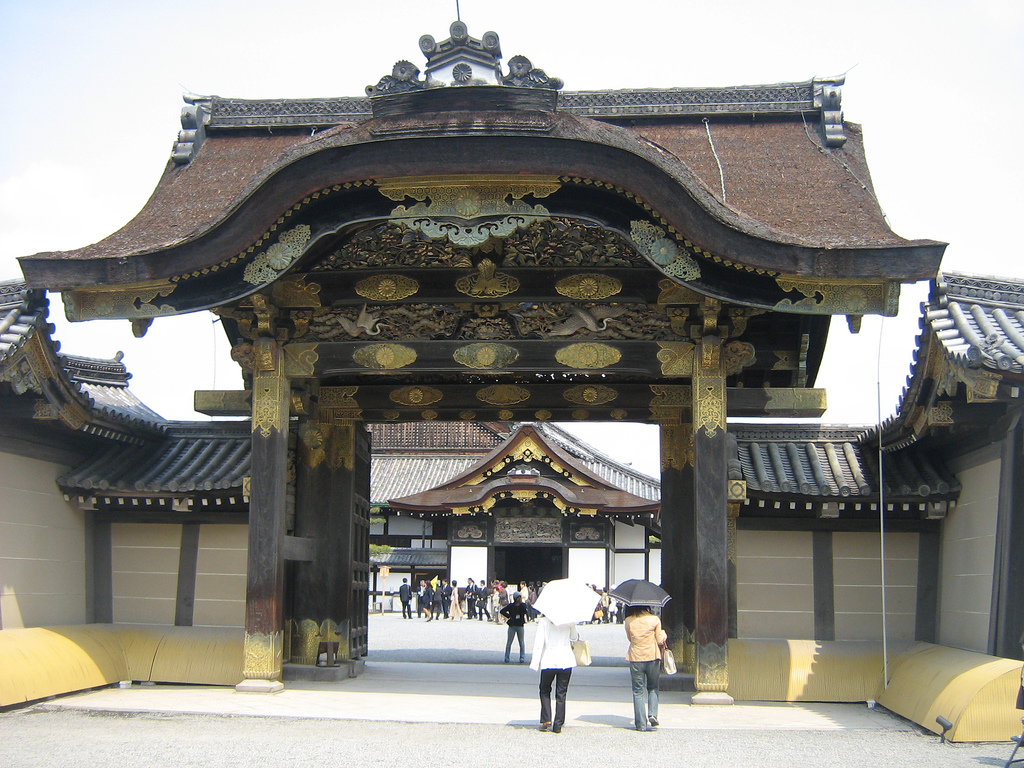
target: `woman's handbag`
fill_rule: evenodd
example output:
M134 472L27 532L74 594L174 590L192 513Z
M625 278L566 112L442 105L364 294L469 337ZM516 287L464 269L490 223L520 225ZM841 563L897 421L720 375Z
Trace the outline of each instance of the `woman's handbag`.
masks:
M571 646L578 666L589 666L592 662L592 658L590 653L588 641L582 640L573 640Z
M673 654L671 650L666 648L662 652L661 666L663 674L672 675L676 673L677 669Z

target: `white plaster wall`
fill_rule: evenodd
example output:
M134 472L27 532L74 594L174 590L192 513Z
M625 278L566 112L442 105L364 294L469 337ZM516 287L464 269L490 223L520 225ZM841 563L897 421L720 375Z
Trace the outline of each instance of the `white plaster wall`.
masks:
M173 524L145 524L120 523L112 525L113 615L114 623L174 625L182 526Z
M832 534L833 563L835 634L837 640L865 640L878 641L882 639L881 547L879 533L837 533ZM885 576L886 632L889 641L913 641L915 633L918 533L886 533L885 538L886 562Z
M662 549L651 549L648 555L648 570L646 578L656 584L661 584L662 574Z
M958 505L947 515L942 527L940 556L938 642L943 645L981 652L988 651L988 634L992 595L1000 470L998 454L980 452L963 458L954 469L962 485Z
M471 577L475 581L486 577L487 571L487 556L488 548L483 546L452 546L450 553L449 581L454 580L458 582L458 586L465 587Z
M630 579L647 579L644 553L615 553L612 557L612 570L609 576L609 586L613 586Z
M644 526L636 525L631 525L618 521L614 522L614 549L644 549L646 545L647 530Z
M231 525L205 524L200 527L193 622L193 626L224 627L245 627L245 599L247 571L248 526L244 524Z
M10 454L0 454L0 629L85 623L86 618L85 591L85 515L64 500L55 483L56 478L67 470L65 466Z
M388 519L388 531L389 535L415 536L421 536L425 534L428 538L432 535L432 521L425 521L408 516L396 515L391 515Z
M602 548L597 549L569 548L568 578L582 581L588 584L593 584L601 588L607 586L606 559L606 551Z
M740 639L814 639L813 567L812 534L808 532L790 532L738 530L737 535L737 629Z

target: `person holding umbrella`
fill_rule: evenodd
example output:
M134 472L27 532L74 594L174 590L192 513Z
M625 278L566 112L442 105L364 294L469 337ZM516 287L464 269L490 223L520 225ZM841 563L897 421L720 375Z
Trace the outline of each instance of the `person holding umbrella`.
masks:
M566 698L572 670L577 665L571 642L579 639L575 624L564 624L556 625L543 614L536 619L537 627L530 668L540 672L539 692L541 705L539 730L544 731L550 729L552 733L560 733L565 720ZM552 719L551 700L552 683L555 688L555 711Z
M634 709L634 724L637 731L650 731L658 726L659 687L661 668L661 651L667 647L667 634L662 627L660 618L650 611L652 607L663 607L671 597L660 587L646 580L628 580L610 591L610 596L621 600L626 606L625 631L630 645L625 659L629 662Z
M530 668L540 672L540 730L560 733L564 723L567 691L573 668L578 665L571 643L579 639L575 624L589 619L600 597L585 585L566 579L552 581L544 586L533 605L539 615ZM552 683L555 689L555 710L552 718L551 693Z

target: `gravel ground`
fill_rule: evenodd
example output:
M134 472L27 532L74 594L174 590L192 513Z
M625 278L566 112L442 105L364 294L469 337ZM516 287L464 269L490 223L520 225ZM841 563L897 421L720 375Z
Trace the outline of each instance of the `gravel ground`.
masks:
M560 734L540 733L533 726L390 722L384 712L379 720L335 720L289 717L94 712L58 709L44 704L0 713L0 767L97 768L149 765L171 768L179 766L304 766L317 765L386 766L390 768L449 766L460 768L536 765L559 768L590 760L603 768L737 766L785 766L789 768L838 768L1002 766L1012 751L1012 743L942 744L937 736L887 712L893 727L782 730L667 728L651 733L638 733L624 727L568 727ZM458 681L458 662L502 665L506 627L482 622L432 622L403 620L397 613L371 617L369 661L452 663L452 681ZM620 625L581 626L581 634L590 641L597 665L624 666L625 636ZM527 626L528 654L535 629Z
M181 766L309 766L342 765L399 768L443 767L462 768L538 765L548 768L574 767L587 760L609 768L626 768L666 766L694 768L731 766L805 768L873 768L897 766L944 768L1004 765L1012 744L942 744L934 735L913 731L779 731L667 730L643 733L621 729L568 728L560 734L541 733L529 727L337 721L285 718L166 715L122 715L30 709L0 714L0 765L8 767L116 768L155 765L165 768Z

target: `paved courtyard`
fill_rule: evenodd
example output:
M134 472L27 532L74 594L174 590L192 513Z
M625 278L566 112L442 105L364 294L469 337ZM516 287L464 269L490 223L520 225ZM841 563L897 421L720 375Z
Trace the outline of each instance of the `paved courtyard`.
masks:
M99 689L0 714L0 766L194 766L309 765L477 767L534 764L555 768L592 760L603 766L777 766L819 768L897 766L1003 766L1013 744L944 744L934 735L882 709L858 704L743 703L727 707L692 707L688 691L663 691L658 732L641 734L632 730L632 708L622 626L580 627L598 662L574 672L569 691L567 723L561 735L537 732L537 674L524 665L502 663L506 628L489 623L408 621L393 613L371 617L371 651L363 676L332 683L290 683L282 694L241 694L231 688L154 685ZM534 628L527 627L528 649Z

